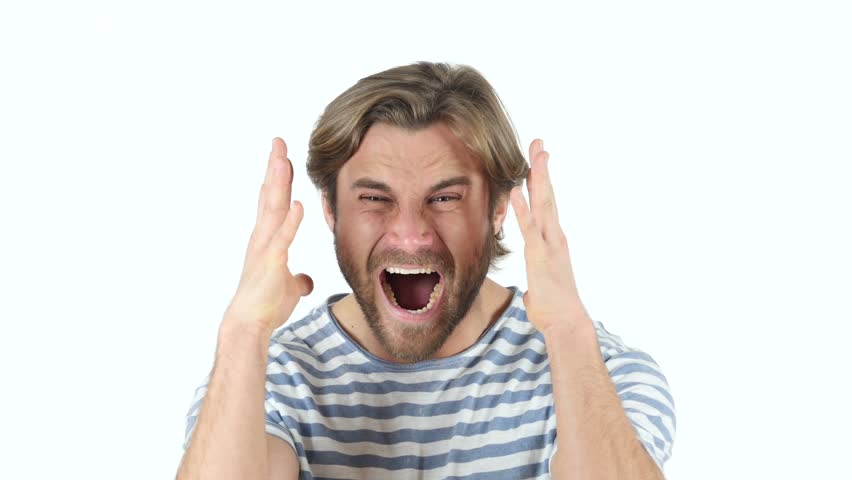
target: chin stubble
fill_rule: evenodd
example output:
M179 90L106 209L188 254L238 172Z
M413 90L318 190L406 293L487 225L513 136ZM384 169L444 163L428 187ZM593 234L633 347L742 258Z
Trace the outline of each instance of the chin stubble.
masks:
M475 300L486 277L493 254L488 236L474 254L475 261L462 267L458 286L452 285L457 281L451 256L443 257L432 253L421 255L408 255L398 252L378 257L371 256L366 267L366 276L359 275L359 270L350 257L344 251L346 247L342 245L335 230L334 241L335 251L342 274L350 286L371 330L381 345L393 358L402 363L412 363L426 360L439 350L467 313ZM410 325L399 325L391 331L381 320L379 308L375 301L377 293L384 296L384 292L377 292L372 281L373 275L380 265L385 264L389 261L394 262L419 264L436 263L441 266L445 284L455 288L445 288L445 295L449 295L439 308L438 321L433 325L414 326Z

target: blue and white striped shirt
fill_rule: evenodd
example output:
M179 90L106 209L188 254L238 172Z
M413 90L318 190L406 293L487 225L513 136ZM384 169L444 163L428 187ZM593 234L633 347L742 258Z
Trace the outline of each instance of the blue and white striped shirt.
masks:
M287 442L295 451L301 467L300 479L385 478L446 478L489 479L549 478L549 462L556 448L556 423L549 364L543 337L527 319L520 290L513 287L514 296L510 305L477 343L455 356L411 364L399 364L381 360L360 347L345 333L331 313L330 305L345 295L334 295L300 321L286 324L271 337L266 382L266 432ZM665 378L651 356L627 346L595 321L601 352L626 413L644 447L661 468L671 454L675 430L675 409ZM188 413L184 448L188 447L210 376L197 390Z

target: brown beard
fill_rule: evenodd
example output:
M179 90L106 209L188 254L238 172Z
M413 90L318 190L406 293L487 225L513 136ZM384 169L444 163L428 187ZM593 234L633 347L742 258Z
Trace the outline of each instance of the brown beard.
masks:
M346 248L335 227L334 237L335 251L342 274L350 286L371 330L386 352L401 363L413 363L428 359L438 351L467 313L476 298L488 272L491 261L495 253L492 240L494 226L489 224L489 233L475 250L469 262L456 271L452 256L448 251L436 252L429 250L420 250L415 255L397 250L388 250L369 257L364 269L358 267L346 252ZM437 266L444 279L443 294L445 298L439 308L436 322L421 326L397 324L394 332L389 331L388 325L381 321L379 308L376 302L376 279L379 269L388 264L428 264ZM398 337L399 341L394 341L394 336Z

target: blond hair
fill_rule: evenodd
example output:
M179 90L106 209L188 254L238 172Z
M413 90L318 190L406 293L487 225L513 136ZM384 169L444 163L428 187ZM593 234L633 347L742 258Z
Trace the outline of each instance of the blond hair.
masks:
M377 121L404 129L415 130L425 128L436 122L444 122L449 128L483 164L489 184L489 217L493 216L498 199L504 198L513 187L520 184L527 174L528 165L521 152L515 130L500 99L493 88L479 72L470 66L427 62L419 62L393 68L363 78L332 101L317 121L310 138L307 165L308 174L314 184L323 194L336 216L336 186L338 173L345 162L354 155L369 127ZM509 251L500 241L502 237L502 228L491 241L492 265Z

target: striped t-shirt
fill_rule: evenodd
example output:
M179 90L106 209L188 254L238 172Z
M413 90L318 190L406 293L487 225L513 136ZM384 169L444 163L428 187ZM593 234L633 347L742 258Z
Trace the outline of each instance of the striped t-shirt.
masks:
M549 478L549 462L556 448L556 422L549 363L542 334L527 320L521 292L514 286L511 304L475 344L455 356L411 364L392 363L378 358L363 349L346 334L331 313L330 305L345 295L334 295L301 320L287 324L271 336L266 381L266 432L285 441L295 450L301 469L300 479L384 479L437 478L498 479ZM665 378L651 356L626 345L595 320L600 350L626 413L644 447L661 468L671 454L675 428L674 404ZM184 448L188 447L210 376L197 390L188 413Z

